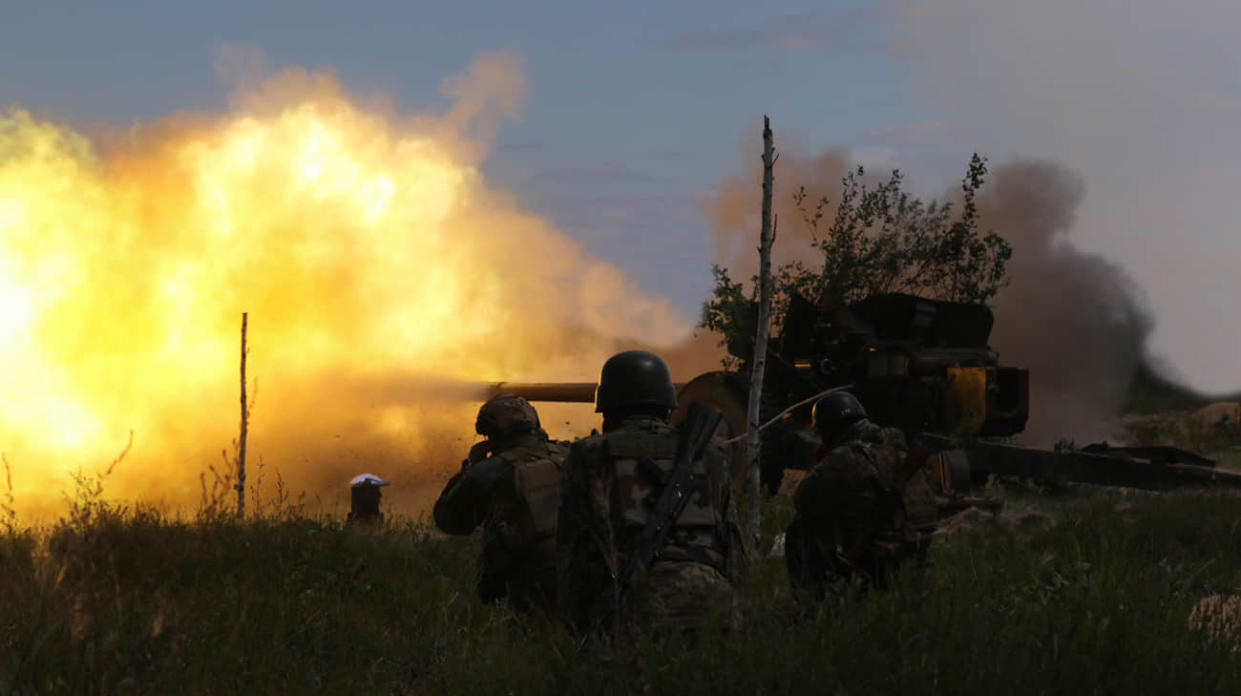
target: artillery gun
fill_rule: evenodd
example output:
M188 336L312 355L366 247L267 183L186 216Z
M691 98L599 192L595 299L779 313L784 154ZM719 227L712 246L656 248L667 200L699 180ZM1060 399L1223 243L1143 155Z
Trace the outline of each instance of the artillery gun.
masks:
M936 301L903 294L878 294L843 308L822 308L796 295L791 298L779 335L770 342L759 418L763 424L760 470L761 484L770 493L778 491L785 469L809 469L821 442L810 423L814 397L834 388L846 387L859 398L874 422L940 438L940 448L934 462L937 481L947 490L963 491L992 474L1158 489L1184 484L1241 484L1241 475L1215 471L1211 461L1171 447L1134 449L1093 446L1082 450L1040 450L997 441L1023 431L1029 414L1029 370L1000 364L998 354L987 345L995 318L985 305ZM740 339L727 345L740 369L707 372L677 386L679 407L671 421L680 423L690 402L703 401L725 414L717 434L730 443L734 479L739 485L746 477L745 434L752 343ZM489 393L515 393L533 401L593 402L595 383L500 383L490 385ZM743 326L738 336L755 335Z
M804 469L811 465L820 442L810 423L813 397L835 387L846 387L861 401L874 421L913 432L933 432L958 437L1011 435L1023 430L1028 414L1028 370L1000 365L997 354L987 344L993 322L992 312L983 305L942 302L901 294L881 294L836 310L817 306L797 295L792 296L778 337L770 343L759 419L765 423L788 411L762 434L761 484L771 493L778 489L785 468ZM751 358L748 342L736 340L727 347L741 362L741 370L702 374L687 383L678 396L685 401L704 400L725 412L731 432L744 433Z
M769 346L760 418L764 424L783 413L783 417L762 431L761 479L766 491L776 492L786 468L810 468L820 441L810 424L813 397L829 389L846 386L860 399L874 421L912 431L927 431L962 436L1015 434L1023 428L1028 414L1028 371L999 365L997 355L987 344L994 317L986 306L934 301L901 294L884 294L832 312L793 295L779 333ZM679 423L689 402L703 401L725 414L718 435L732 441L746 431L751 351L748 343L740 339L728 345L729 352L740 361L739 369L707 372L677 386L680 407L671 419ZM510 392L538 401L594 401L594 383L525 384L500 382L492 387L491 393ZM745 445L737 441L730 450L736 480L746 476Z

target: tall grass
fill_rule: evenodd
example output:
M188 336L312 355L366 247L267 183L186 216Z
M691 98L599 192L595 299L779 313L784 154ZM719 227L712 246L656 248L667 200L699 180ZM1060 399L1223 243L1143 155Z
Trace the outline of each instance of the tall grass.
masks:
M933 580L924 594L902 583L895 590L832 598L812 615L799 615L790 599L781 558L764 559L755 566L744 591L745 622L741 630L645 640L594 641L583 649L556 623L480 604L472 594L477 541L441 537L415 522L398 521L374 528L347 527L338 520L284 511L242 520L223 514L182 521L150 510L122 510L98 504L89 517L68 518L47 529L0 531L0 693L767 693L936 694L1241 693L1241 663L1228 646L1190 630L1185 619L1199 598L1241 585L1241 528L1235 496L1180 494L1162 496L1065 498L1056 503L1056 528L1023 542L1000 528L957 536L936 550ZM787 519L787 507L776 502L764 518Z

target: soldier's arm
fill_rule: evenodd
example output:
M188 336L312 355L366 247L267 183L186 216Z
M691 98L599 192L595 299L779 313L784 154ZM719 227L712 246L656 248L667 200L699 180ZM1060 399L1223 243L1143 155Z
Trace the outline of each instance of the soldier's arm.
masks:
M907 449L910 443L906 437L905 432L897 428L890 427L882 428L883 441L887 446L900 449Z
M797 515L812 519L826 515L831 506L831 499L833 495L833 489L837 487L837 483L831 471L831 460L825 456L803 479L794 491L793 500Z
M445 533L459 535L468 535L485 519L488 511L492 489L500 478L507 463L499 458L491 457L469 467L451 478L433 508L433 516L437 526Z

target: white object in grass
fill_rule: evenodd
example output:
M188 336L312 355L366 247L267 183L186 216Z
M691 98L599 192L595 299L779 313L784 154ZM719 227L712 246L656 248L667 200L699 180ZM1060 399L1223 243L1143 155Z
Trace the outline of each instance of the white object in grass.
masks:
M371 473L363 473L352 478L351 483L352 486L366 485L373 486L387 486L391 483L386 481Z

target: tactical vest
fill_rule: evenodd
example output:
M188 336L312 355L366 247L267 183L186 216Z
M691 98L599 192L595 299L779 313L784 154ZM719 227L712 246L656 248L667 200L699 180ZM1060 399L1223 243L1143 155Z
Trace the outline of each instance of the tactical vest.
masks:
M509 533L521 537L506 539L514 551L521 548L547 547L553 551L560 494L561 467L566 454L564 446L553 442L542 442L534 445L514 448L496 455L506 461L512 468L512 483L520 522Z
M604 435L604 453L615 467L620 519L624 528L623 537L628 544L637 538L647 523L675 464L678 442L676 431L634 430L620 430ZM670 532L657 559L672 561L691 561L707 564L724 573L726 552L718 525L722 517L714 508L712 492L705 461L701 458L690 465L694 476L694 484L689 501Z

